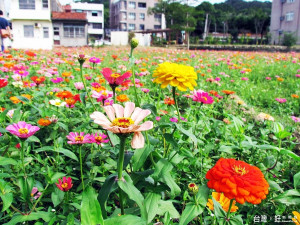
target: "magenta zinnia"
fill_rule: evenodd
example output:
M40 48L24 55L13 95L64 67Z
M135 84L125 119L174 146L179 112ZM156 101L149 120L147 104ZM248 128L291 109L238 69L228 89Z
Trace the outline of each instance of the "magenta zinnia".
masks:
M211 104L215 101L214 100L208 93L201 90L195 90L193 93L192 97L193 101L200 102L204 104Z
M145 110L135 106L134 102L126 102L124 107L118 104L113 104L113 106L104 106L104 109L108 117L108 118L102 113L97 111L89 116L94 120L95 123L100 125L105 129L110 131L113 133L119 134L134 133L134 135L131 144L132 148L144 148L144 138L141 131L145 131L153 128L153 121L147 121L140 125L139 124L145 117L151 114L151 110Z
M75 132L70 132L68 136L65 136L70 140L66 143L71 144L81 144L90 143L90 135L88 134L85 135L84 132L79 132L81 133Z
M131 72L125 72L125 73L121 75L120 73L113 73L111 69L109 68L103 68L102 73L104 77L108 82L110 86L112 86L116 87L120 85L127 79L131 76Z
M71 189L72 187L73 186L71 177L65 178L67 177L63 177L62 181L61 179L58 179L58 182L60 183L55 183L56 185L60 190L65 192Z
M30 124L25 123L27 122L21 121L20 122L7 126L6 129L7 130L12 134L13 134L21 138L27 138L31 136L35 133L40 129L38 126L33 126Z
M91 134L90 137L90 141L91 143L95 143L99 145L103 143L107 143L109 140L107 139L107 135L99 133L99 134L97 133L95 134Z

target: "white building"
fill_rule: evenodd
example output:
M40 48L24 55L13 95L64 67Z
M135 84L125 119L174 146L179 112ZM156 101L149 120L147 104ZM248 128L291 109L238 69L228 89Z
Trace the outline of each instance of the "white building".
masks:
M12 46L13 48L32 49L52 49L53 45L53 31L51 19L51 13L50 0L11 0L9 16L10 20L12 24L13 32L13 41Z
M96 42L101 39L103 39L104 31L104 9L103 4L82 3L71 3L71 8L72 12L84 12L87 14L88 26L88 38L90 42L96 41Z

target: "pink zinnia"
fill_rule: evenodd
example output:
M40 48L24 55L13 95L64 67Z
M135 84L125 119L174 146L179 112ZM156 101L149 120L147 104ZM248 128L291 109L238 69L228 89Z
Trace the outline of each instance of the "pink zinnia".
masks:
M297 123L300 123L300 117L291 116L292 120Z
M149 89L143 88L140 89L145 93L148 93L149 91Z
M285 103L287 100L284 98L276 98L276 102L277 101L280 103Z
M63 177L62 181L61 179L58 179L58 182L60 183L55 183L56 185L60 190L65 192L72 188L72 186L73 186L71 177L65 178L67 177Z
M37 126L33 126L30 124L25 123L27 122L21 121L20 122L7 126L6 129L7 130L12 134L13 134L19 137L20 138L27 138L31 136L39 130L41 129Z
M107 99L112 97L113 96L113 92L104 90L99 92L95 91L92 91L92 97L97 99L97 102L99 102Z
M250 80L246 77L242 77L241 80L246 80L244 81Z
M55 77L57 78L53 78L50 80L54 83L59 83L63 81L64 79L61 77Z
M41 195L43 193L39 192L38 193L38 188L37 187L33 187L31 193L31 197L35 198L33 199L38 199Z
M90 139L91 143L95 143L99 145L102 143L106 143L110 140L107 139L107 135L99 133L99 135L97 132L96 134L92 134L90 135Z
M211 96L210 97L208 93L201 90L195 90L192 97L193 101L200 102L204 104L211 104L215 101L214 100Z
M73 133L75 132L70 132L69 135L65 136L70 140L66 143L71 144L81 144L90 143L90 134L88 134L84 135L84 132L76 133L78 132Z
M268 80L271 80L271 77L267 77L264 79Z
M77 90L82 90L84 88L84 84L81 82L75 82L74 85Z
M299 78L300 78L300 74L296 74L295 76Z
M108 81L109 85L115 87L121 85L124 81L125 80L131 76L131 74L130 72L126 72L122 75L119 73L113 73L111 69L109 68L103 68L102 73L105 79Z
M99 63L102 61L100 59L95 57L91 57L89 60L89 62L98 64Z
M178 122L178 119L176 117L172 117L171 119L170 117L170 121L176 123Z
M145 117L151 114L151 111L147 109L145 110L138 107L135 107L135 103L131 102L126 102L124 107L118 104L113 104L113 106L104 106L104 109L107 115L107 117L102 113L97 111L91 114L90 116L94 121L97 124L101 126L105 129L110 131L113 133L119 134L134 133L133 140L132 138L131 144L132 148L144 148L144 138L141 131L149 130L153 128L153 121L147 121L139 125Z

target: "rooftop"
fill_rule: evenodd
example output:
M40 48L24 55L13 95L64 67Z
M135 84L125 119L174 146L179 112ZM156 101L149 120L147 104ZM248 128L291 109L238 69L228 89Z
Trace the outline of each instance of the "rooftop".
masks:
M52 12L52 19L55 20L78 20L85 21L87 20L86 13L72 12Z

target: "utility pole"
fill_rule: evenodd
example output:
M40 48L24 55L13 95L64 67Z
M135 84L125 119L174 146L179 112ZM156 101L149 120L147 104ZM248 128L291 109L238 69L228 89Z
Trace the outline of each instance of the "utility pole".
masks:
M188 22L189 14L187 10L187 23L186 27L187 27L186 33L187 43L187 50L189 50L189 44L190 46L189 39L189 30L188 32L189 26ZM188 6L189 8L188 1L190 0L187 0L187 7L188 11L189 9Z
M208 13L206 13L205 27L204 28L203 40L205 40L207 36L207 32L208 18Z

